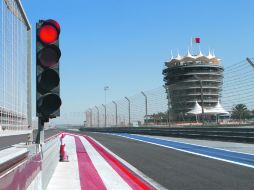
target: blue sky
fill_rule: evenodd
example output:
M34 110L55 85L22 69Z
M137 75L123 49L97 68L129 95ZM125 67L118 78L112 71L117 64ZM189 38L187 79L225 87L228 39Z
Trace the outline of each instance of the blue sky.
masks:
M254 1L250 0L241 1L219 0L124 0L75 0L71 1L57 0L46 0L40 1L22 0L23 5L33 28L33 53L35 49L35 25L38 20L51 18L57 20L61 26L61 35L60 42L62 54L61 61L61 96L63 103L61 110L62 115L77 112L84 112L87 108L104 103L104 85L110 86L108 93L108 101L116 100L138 93L143 90L148 90L163 85L162 69L164 68L164 62L169 59L171 49L176 56L178 49L181 54L186 54L192 36L201 37L201 49L203 53L207 53L209 48L214 49L216 56L221 57L224 67L238 62L248 57L254 57L254 14L253 10ZM33 61L33 108L35 108L35 55ZM81 123L80 118L72 122ZM60 118L59 122L64 121Z

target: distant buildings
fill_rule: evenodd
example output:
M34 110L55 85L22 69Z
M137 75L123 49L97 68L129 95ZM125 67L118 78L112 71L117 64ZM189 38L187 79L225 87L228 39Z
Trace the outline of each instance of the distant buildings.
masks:
M174 120L183 120L187 117L192 117L186 113L190 111L194 108L196 100L202 107L202 93L203 95L203 105L205 109L210 109L214 108L217 104L220 98L222 89L223 79L223 67L220 63L220 59L216 57L213 53L209 52L207 56L203 55L201 52L197 55L193 55L188 51L187 55L181 56L172 57L169 61L165 62L166 67L163 71L165 86L168 92L171 104L171 111L173 115Z

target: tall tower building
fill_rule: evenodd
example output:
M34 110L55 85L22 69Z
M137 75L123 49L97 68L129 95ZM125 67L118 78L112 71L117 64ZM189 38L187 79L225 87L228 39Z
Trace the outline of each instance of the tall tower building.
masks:
M223 67L220 63L220 59L215 56L214 53L209 52L207 56L203 55L201 52L197 55L193 55L188 51L187 55L183 56L178 55L175 57L171 57L171 59L165 63L166 68L163 71L165 85L168 90L168 98L170 98L171 106L174 120L182 120L183 116L195 106L196 101L201 105L203 104L204 109L210 109L216 106L219 100L221 93L223 81Z

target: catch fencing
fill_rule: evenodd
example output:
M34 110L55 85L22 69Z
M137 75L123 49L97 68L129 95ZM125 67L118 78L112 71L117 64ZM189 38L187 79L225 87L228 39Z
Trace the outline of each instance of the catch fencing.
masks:
M86 127L112 127L117 126L121 127L149 125L154 126L166 126L176 124L192 123L194 121L189 121L186 113L181 114L181 120L173 120L170 112L171 106L171 101L167 99L167 90L162 86L154 89L140 92L132 96L127 96L119 100L113 100L105 105L103 104L86 109L85 115ZM220 124L226 121L228 123L251 123L254 117L254 100L253 96L254 92L254 64L253 66L254 59L250 58L224 67L224 74L222 91L219 96L219 101L222 106L229 114L224 117L224 121L222 118ZM214 124L218 124L217 120ZM181 101L180 97L178 101Z
M1 0L0 3L0 70L0 131L6 129L10 130L27 129L27 127L32 125L31 112L31 27L21 4L20 0Z

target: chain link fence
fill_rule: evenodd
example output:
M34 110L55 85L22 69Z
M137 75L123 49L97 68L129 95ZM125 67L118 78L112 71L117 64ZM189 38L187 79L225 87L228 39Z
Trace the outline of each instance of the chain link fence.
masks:
M112 127L116 126L120 127L135 126L133 127L142 126L167 126L177 124L189 124L193 123L193 119L195 120L196 124L202 120L200 116L192 118L188 117L187 113L183 113L177 120L173 119L171 111L171 102L167 98L167 90L162 86L151 90L140 92L132 96L127 96L119 100L115 100L106 104L106 105L103 104L87 109L85 113L86 127ZM254 92L254 66L252 62L254 59L249 59L224 67L224 75L222 91L219 97L219 101L222 106L229 114L219 114L214 117L207 115L203 116L205 121L217 124L221 124L225 123L229 124L244 123L251 123L254 118L254 100L253 96ZM181 97L176 101L181 101Z

